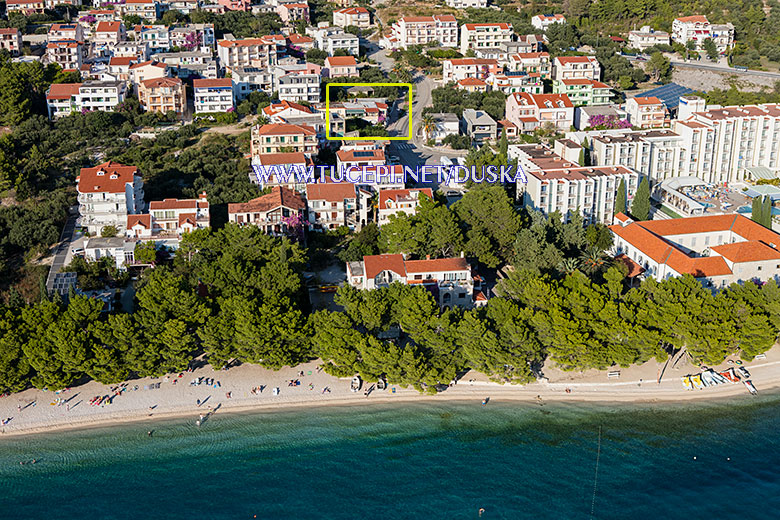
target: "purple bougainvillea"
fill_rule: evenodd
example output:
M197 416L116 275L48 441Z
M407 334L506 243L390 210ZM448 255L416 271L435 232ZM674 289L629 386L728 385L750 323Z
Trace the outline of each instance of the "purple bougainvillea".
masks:
M591 116L588 120L588 127L596 130L613 129L624 129L631 128L631 124L626 120L622 120L614 115L608 115L599 114Z
M304 227L303 226L304 223L302 215L298 213L294 213L288 217L282 218L281 221L286 227L286 231L288 235L298 240L302 240L303 238Z

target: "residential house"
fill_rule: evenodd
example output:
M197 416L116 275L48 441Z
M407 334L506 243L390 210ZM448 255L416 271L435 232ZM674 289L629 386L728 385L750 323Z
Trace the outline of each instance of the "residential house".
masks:
M275 186L270 193L251 200L246 203L232 203L228 205L228 220L239 225L253 225L259 227L264 233L277 236L293 234L298 230L292 228L294 217L298 217L300 223L303 224L306 204L300 194L283 186Z
M543 32L545 32L551 25L556 24L566 24L566 17L561 14L542 14L540 15L536 15L531 18L531 23L533 27Z
M275 77L276 90L279 100L299 103L303 101L311 103L319 103L321 98L321 75L317 73L305 71L295 71Z
M274 90L274 80L272 71L266 68L250 67L236 67L232 69L231 78L233 84L235 100L241 101L248 97L252 92L264 92L270 95Z
M514 72L507 72L505 73L492 74L485 80L491 91L500 91L508 95L517 92L525 92L533 94L541 94L544 89L544 84L541 77L538 73Z
M61 24L55 23L50 26L47 35L47 42L65 41L67 40L83 42L85 41L85 37L82 26L78 24Z
M318 152L318 141L315 129L306 125L284 124L267 124L265 125L255 125L251 132L251 155L254 157L261 154L269 154L285 152L300 152L310 157Z
M358 229L367 223L367 204L370 194L360 192L354 183L344 182L322 182L306 184L306 197L310 230L322 231L346 226L352 229Z
M260 154L252 158L252 171L250 175L250 181L256 184L262 189L278 186L282 186L305 196L306 190L306 183L315 179L308 178L308 170L313 164L312 160L301 152L289 152L287 153Z
M125 0L124 4L118 4L117 7L123 16L136 15L149 22L153 22L159 19L162 13L162 6L157 0Z
M287 36L287 46L289 50L297 51L305 56L305 52L315 48L315 40L311 37L294 33L292 33Z
M126 83L131 83L132 79L130 68L133 64L139 63L139 59L136 57L114 57L109 58L108 67L108 72L118 80L123 81Z
M696 45L696 49L703 49L703 45L706 40L710 39L714 42L719 53L723 53L733 45L735 31L734 26L730 23L719 25L710 24L706 16L700 15L676 18L673 22L671 40L684 45L689 41L694 41Z
M455 59L443 60L442 65L443 83L456 82L463 79L469 78L486 79L491 73L495 74L503 72L496 60L469 58L464 58L460 59Z
M268 68L277 63L277 47L275 42L270 42L261 38L253 38L255 39L231 40L220 40L217 45L217 50L221 68L231 71L238 67L245 67Z
M339 171L345 171L346 169L354 167L359 168L369 166L384 166L386 162L385 151L381 149L361 150L348 150L342 149L337 151L337 162L336 166Z
M662 127L668 124L665 106L657 97L652 96L650 97L637 97L631 98L626 101L625 109L629 116L629 120L632 125L641 129Z
M347 7L333 12L333 21L334 25L344 28L351 26L360 28L361 29L368 29L371 25L371 16L369 11L363 7Z
M452 15L435 15L431 16L404 16L392 25L392 36L397 42L398 46L405 49L410 46L419 45L437 44L443 47L456 47L458 42L458 30L456 18Z
M552 67L549 53L545 52L528 52L514 54L509 57L509 70L514 71L525 72L529 74L539 74L542 79L550 79L551 75Z
M135 41L146 43L151 54L169 51L171 47L170 30L166 25L135 25L132 31Z
M202 49L212 53L216 43L214 28L213 24L202 23L200 24L189 24L179 27L172 27L169 32L169 38L171 47L176 47L188 51L192 51Z
M53 119L67 115L73 112L98 111L114 111L117 105L124 102L126 93L126 84L121 81L108 82L104 81L87 81L83 83L67 84L52 84L46 94L49 118Z
M129 57L136 58L138 63L139 62L147 61L150 55L148 46L145 42L125 41L114 45L112 49L112 58L123 57Z
M514 93L507 98L506 107L506 119L516 125L519 131L524 133L531 132L541 126L549 126L558 131L567 131L572 126L574 117L574 106L566 94L540 94Z
M155 61L147 61L130 65L128 70L132 82L137 93L140 84L147 80L164 78L170 76L170 71L166 64Z
M46 61L51 64L58 64L63 70L80 71L86 57L86 48L83 42L72 40L50 41L46 47Z
M8 51L13 56L17 56L21 54L22 48L22 38L21 31L16 28L0 28L0 49Z
M283 23L291 24L302 20L308 24L310 20L309 17L309 7L307 3L286 3L278 5L276 11Z
M614 239L612 253L619 257L624 256L642 268L644 277L651 277L659 281L690 274L708 288L721 289L735 283L742 283L753 280L760 282L778 281L780 270L780 235L740 214L733 214L693 217L652 221L634 221L622 214L615 216L618 223L609 227Z
M483 93L488 91L488 83L483 80L475 78L466 78L458 81L456 84L459 89L465 90L469 92L483 92Z
M433 194L431 188L423 188L419 189L383 189L379 191L378 206L378 223L380 226L389 222L390 215L414 215L422 197L427 197L433 200Z
M605 105L610 103L612 93L610 87L602 82L588 79L565 79L553 81L553 93L558 94L566 94L574 105Z
M502 44L510 42L514 39L514 34L512 25L508 23L478 23L474 24L465 24L460 27L460 52L465 55L470 50L474 51L486 48L495 48Z
M559 56L554 59L553 64L553 80L575 79L589 79L598 81L600 79L601 69L599 62L594 56Z
M339 56L337 57L331 56L325 59L325 68L327 72L325 75L331 78L344 77L357 77L358 75L356 59L352 56Z
M134 260L134 256L135 242L127 240L122 237L93 237L87 239L84 244L85 253L83 257L90 262L96 262L104 258L109 258L114 261L114 266L120 270L126 270L126 264L132 264Z
M463 257L419 260L406 260L402 254L384 254L381 255L364 256L362 261L348 262L346 267L348 283L357 289L370 290L386 287L392 283L400 283L406 285L419 285L431 292L434 298L441 307L446 309L455 307L470 308L474 306L479 295L483 301L485 296L480 292L481 284L475 285L475 277L472 273L472 268Z
M633 30L628 33L628 40L630 48L642 51L658 45L670 45L670 36L668 32L654 30L649 26L642 26L640 30Z
M359 38L351 33L341 32L332 32L322 38L322 44L321 49L326 51L329 56L334 56L337 51L341 50L351 55L356 56L359 54Z
M626 128L630 128L630 124L628 121L628 114L623 110L613 106L603 105L592 105L588 106L583 106L575 107L574 120L574 127L578 130L583 130L589 127L595 126L595 124L591 124L591 118L597 117L592 121L596 122L602 119L605 120L610 119L616 122L623 122Z
M90 233L98 234L107 226L114 226L119 232L124 231L127 219L127 215L140 213L144 210L143 191L143 181L135 166L127 166L110 161L91 168L81 168L80 175L76 178L79 207L79 217L76 225L87 228Z
M488 3L487 0L446 0L446 4L450 7L457 9L478 8L487 8Z
M461 133L470 137L472 142L480 144L495 138L497 131L497 123L485 112L481 110L465 109L461 119Z
M186 101L185 86L179 78L162 77L149 79L142 81L137 85L139 102L145 111L165 113L171 111L175 112L177 116L183 116L186 109Z
M96 46L108 48L126 39L126 30L124 24L120 21L106 21L98 23L94 31L93 42Z
M223 78L221 79L197 79L193 80L194 101L195 114L205 113L226 112L234 110L233 84L230 78Z
M196 199L165 199L161 201L153 201L149 203L149 210L148 214L128 215L127 219L126 234L129 237L145 238L150 237L179 236L197 229L210 228L210 216L209 205L205 191Z

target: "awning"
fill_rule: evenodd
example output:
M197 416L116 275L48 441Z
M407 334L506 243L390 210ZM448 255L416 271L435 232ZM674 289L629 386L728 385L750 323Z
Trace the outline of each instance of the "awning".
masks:
M746 168L747 171L749 172L753 179L758 180L760 179L765 180L769 180L778 178L777 172L763 166L755 166Z

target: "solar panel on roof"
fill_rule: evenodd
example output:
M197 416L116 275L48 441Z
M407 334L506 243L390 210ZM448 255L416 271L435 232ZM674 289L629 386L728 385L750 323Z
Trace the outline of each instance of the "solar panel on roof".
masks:
M368 151L355 151L354 153L354 157L373 157L375 153Z
M671 109L676 108L679 103L679 97L690 94L694 92L694 90L675 83L671 83L648 91L641 94L642 97L658 97L666 107Z

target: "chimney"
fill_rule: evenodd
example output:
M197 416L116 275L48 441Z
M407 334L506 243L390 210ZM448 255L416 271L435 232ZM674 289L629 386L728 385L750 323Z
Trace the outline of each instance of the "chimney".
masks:
M430 258L431 260L430 255L426 255L426 260L430 260Z
M200 199L205 200L206 200L207 196L207 195L205 191L202 191L200 195Z
M465 252L462 250L460 253L460 257L463 258L465 258Z

